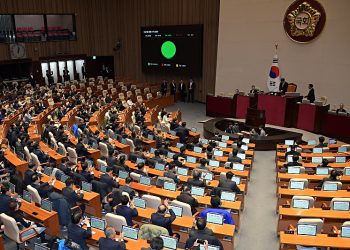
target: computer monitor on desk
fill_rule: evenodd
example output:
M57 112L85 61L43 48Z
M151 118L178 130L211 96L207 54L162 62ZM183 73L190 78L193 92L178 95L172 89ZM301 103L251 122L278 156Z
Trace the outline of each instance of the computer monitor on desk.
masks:
M208 212L206 215L207 221L209 223L221 225L223 225L224 219L223 215L221 214Z
M341 237L346 238L350 238L350 226L342 226L341 231Z
M297 199L293 199L293 203L292 207L294 208L303 209L309 209L310 202L308 201L310 200Z
M340 211L349 211L350 207L349 201L334 201L333 204L333 210Z
M134 240L138 240L138 234L139 230L135 228L123 225L122 228L122 232L124 237L127 238Z
M102 230L103 232L104 228L105 230L106 224L105 220L94 217L91 217L90 221L92 229L93 228L97 228L95 229Z
M159 236L162 238L163 242L163 244L164 248L168 249L172 249L173 250L177 249L177 239L173 237L164 235Z
M317 225L311 224L298 224L297 227L297 234L300 235L312 236L316 236L317 232Z
M290 184L290 189L293 189L304 190L305 186L305 182L303 181L291 181Z

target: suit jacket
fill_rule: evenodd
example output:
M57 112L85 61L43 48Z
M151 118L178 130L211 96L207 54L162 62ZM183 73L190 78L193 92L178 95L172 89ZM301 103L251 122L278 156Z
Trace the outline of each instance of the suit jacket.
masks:
M204 181L200 180L201 179L196 179L190 178L189 180L188 178L188 183L190 186L205 187L205 185Z
M85 146L81 143L77 143L76 146L76 152L78 156L88 156L89 154L89 153Z
M288 88L288 84L285 80L283 83L281 81L279 88L280 91L284 94L287 92Z
M16 200L7 195L1 194L0 195L0 214L3 213L7 213L9 211L9 207L8 206L11 201L15 201Z
M311 88L309 91L307 96L305 97L311 102L309 103L313 103L315 100L315 95L314 88Z
M198 207L198 202L191 194L184 192L182 192L178 197L177 195L176 200L189 204L191 206L191 210L192 214L195 214L197 212L196 207Z
M127 206L121 205L119 205L116 209L115 213L118 215L123 216L126 220L128 226L133 226L132 218L138 216L138 212L136 208L133 208L133 209Z
M112 250L125 250L126 248L126 246L124 242L118 242L110 238L102 238L102 236L99 240L99 249L102 250L107 250L105 249Z
M49 194L53 191L53 187L51 186L46 182L46 183L37 184L33 183L32 182L32 187L34 187L38 192L41 198L48 198Z
M119 184L114 181L112 177L107 174L102 174L100 178L100 182L107 184L107 190L106 190L108 193L112 191L113 188L119 188Z
M189 233L189 237L191 238L192 237L196 238L201 239L207 240L208 237L213 237L214 235L213 231L211 229L207 228L203 229L205 230L200 230L193 228L192 228Z
M82 171L81 170L80 175L84 177L86 181L90 183L94 178L94 174L93 176L90 172L86 171Z
M154 225L160 226L166 228L168 231L170 236L171 235L173 234L172 231L171 225L172 223L176 218L176 216L172 209L169 209L170 217L165 217L164 215L157 212L152 214L151 217L151 223Z
M185 83L180 84L182 83L180 83L178 88L180 93L185 93L186 91L186 87Z
M226 180L220 180L219 183L218 187L226 189L236 193L241 193L241 191L237 185L234 181L225 179Z
M31 185L32 183L32 177L35 173L35 172L29 169L25 171L24 178L24 184L27 185Z
M186 139L189 134L189 133L188 129L182 126L178 126L180 127L177 127L174 131L178 134L180 138L180 142L182 143L186 143Z
M81 249L86 250L90 249L89 248L87 245L86 240L87 239L91 237L92 235L91 227L88 227L86 230L75 224L72 223L68 225L68 238L72 240L74 242L80 245Z
M177 175L172 172L168 171L166 172L164 172L164 177L166 177L174 180L174 182L178 184L180 181L177 176Z
M75 206L77 202L83 200L83 194L78 195L74 190L68 187L64 187L66 188L63 188L62 193L64 197L67 201L71 208Z
M232 156L231 153L228 158L228 162L241 163L242 163L242 159L236 156Z
M171 83L170 86L170 90L172 95L176 93L176 83Z
M188 85L188 87L189 91L194 92L194 91L196 87L196 86L195 82L192 82L192 87L190 82Z

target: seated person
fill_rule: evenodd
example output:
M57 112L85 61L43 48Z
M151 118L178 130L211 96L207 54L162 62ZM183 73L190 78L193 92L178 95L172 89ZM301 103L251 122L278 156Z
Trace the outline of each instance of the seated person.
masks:
M180 146L180 150L179 157L185 158L186 160L187 155L185 154L186 148L186 146L182 146L181 148Z
M163 240L160 236L156 237L152 239L151 239L150 243L150 247L148 248L141 248L141 250L163 250L164 245Z
M233 129L233 125L231 122L229 125L225 130L226 133L232 133L233 135L234 131Z
M119 189L123 192L124 192L128 193L131 200L135 197L136 193L135 190L133 190L130 186L130 185L132 182L133 181L131 177L127 177L125 180L125 185L122 186L121 185Z
M191 206L191 210L192 214L194 214L198 211L196 209L199 205L198 201L191 195L191 188L188 186L184 186L184 188L180 195L177 196L176 199L177 200L181 202L183 202L189 204Z
M156 151L155 149L154 156L152 159L162 164L165 164L166 162L164 158L164 154L162 154L162 151L158 149Z
M87 182L91 183L92 180L94 180L94 175L92 171L90 171L88 163L86 161L81 165L82 169L83 170L79 171L79 174L83 176Z
M267 132L266 134L265 130L263 126L260 126L258 130L258 135L261 136L267 136Z
M180 162L179 156L180 158L179 154L174 154L173 157L173 163L178 167L182 167L183 166L183 162L181 160Z
M288 169L288 167L297 166L302 166L302 163L298 162L299 160L299 155L293 155L292 158L293 161L291 162L289 162L283 165L282 169L281 167L281 172L286 172Z
M170 162L167 167L169 169L165 172L164 173L164 177L166 177L172 179L173 179L176 184L180 183L180 180L178 178L175 167L176 167L175 163L174 162Z
M321 167L328 168L329 166L328 167L329 162L328 159L323 158L322 161L322 163L316 167Z
M119 237L116 237L116 232L114 228L112 227L107 227L104 232L106 237L101 237L99 240L99 249L102 250L110 249L119 250L125 250L126 248L126 246L123 238L121 234Z
M329 177L326 177L321 181L320 182L317 186L320 187L322 187L324 182L327 181L340 181L339 176L343 175L335 169L334 169L332 170L331 171Z
M37 168L35 164L33 163L29 163L28 165L28 169L25 171L24 176L24 184L27 185L31 185L32 183L32 177L36 172Z
M84 194L83 193L80 189L76 190L73 189L74 185L74 182L71 178L67 179L65 183L66 185L67 186L62 189L62 194L67 201L71 209L72 208L78 205L76 204L83 201ZM82 210L84 211L85 206Z
M344 105L342 102L339 106L339 107L336 111L337 115L340 111L340 113L346 113L348 112L344 109Z
M238 141L236 145L236 147L237 153L241 153L245 154L245 150L244 150L240 147L242 147L242 142Z
M138 170L133 170L133 172L140 175L141 176L148 176L148 174L145 168L144 169L145 165L143 162L140 162L136 165L137 169Z
M34 174L32 177L32 184L31 186L37 190L40 196L40 197L44 199L49 197L49 194L53 192L54 191L53 182L54 184L54 179L51 179L50 182L45 182L41 183L40 177L38 174Z
M83 219L83 215L80 211L76 211L76 212L72 214L72 220L71 218L72 223L68 225L68 238L72 240L74 242L80 245L81 249L86 250L90 249L89 248L87 244L86 239L87 239L91 238L92 234L90 223L89 219L87 218ZM86 225L86 229L82 228L83 225Z
M329 146L327 145L329 144L325 143L325 137L321 136L319 138L319 144L314 147L316 147L320 148L321 146L321 148Z
M195 223L189 233L189 237L191 238L193 237L197 239L200 239L207 240L207 237L213 237L215 236L213 231L210 229L206 227L207 223L206 218L198 217L197 217L195 221Z
M187 128L186 127L186 122L182 122L181 125L182 126L179 126L175 129L174 130L176 133L180 138L180 143L186 143L187 138L189 134L189 132Z
M83 138L79 138L75 148L76 152L79 157L84 156L88 156L91 154L88 151L88 150L83 143Z
M241 192L241 191L237 185L235 181L232 181L233 173L229 171L229 172L226 173L226 178L225 180L221 179L220 178L218 187L234 192L240 194Z
M229 213L226 209L220 208L221 202L221 201L220 197L216 196L212 196L211 199L211 208L207 208L200 213L199 216L199 217L206 218L207 213L210 212L221 214L224 216L224 223L226 224L230 224L234 225L234 221L230 212Z
M138 212L134 205L132 200L129 200L129 197L125 195L122 195L121 200L121 205L118 205L115 211L116 214L124 217L126 220L128 226L133 226L133 223L132 218L138 216Z
M172 209L169 209L169 206L168 201L166 198L164 201L164 205L160 205L158 208L157 212L152 214L151 217L151 223L154 225L160 226L165 228L168 230L169 234L169 235L173 235L171 225L173 224L172 223L176 218L176 216ZM167 209L169 212L170 216L167 216L166 213Z
M0 214L3 213L8 213L9 211L9 203L13 201L17 201L15 199L11 198L9 188L7 183L2 183L0 189L1 190L0 197Z
M285 157L286 160L288 157L288 155L297 155L298 157L301 156L301 153L297 151L296 150L297 146L295 145L294 145L290 146L290 148L291 150L288 152L286 152Z
M205 181L200 179L201 175L201 172L194 169L192 172L192 178L189 178L188 181L188 185L193 186L201 187L205 187L206 185Z
M254 94L258 93L258 91L255 86L256 85L252 85L250 91L249 92L250 94Z
M119 182L118 184L119 179L114 176L113 175L113 171L112 167L107 166L106 173L102 174L100 178L100 182L107 184L107 190L106 190L108 193L112 191L113 188L119 188Z
M204 170L209 170L209 168L207 166L207 159L203 158L200 159L200 165L196 168Z
M237 163L242 163L242 159L237 156L238 152L238 150L233 150L231 154L230 152L228 159L228 162Z

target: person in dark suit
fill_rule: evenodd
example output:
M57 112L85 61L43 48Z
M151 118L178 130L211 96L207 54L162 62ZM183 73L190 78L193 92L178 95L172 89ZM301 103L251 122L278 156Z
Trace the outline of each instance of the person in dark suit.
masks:
M198 211L196 209L199 205L198 201L191 195L190 190L191 190L189 186L185 186L181 194L176 197L176 200L189 204L191 206L191 210L192 214L194 214Z
M76 152L79 157L82 156L88 156L91 154L87 151L89 150L84 146L83 142L83 138L79 138L78 141L78 143L76 145Z
M163 82L161 84L161 92L162 96L165 96L167 92L168 84L164 79Z
M150 242L150 247L148 248L141 248L141 250L162 250L164 246L164 243L162 238L158 236L159 237L152 238Z
M329 146L327 145L329 144L325 143L325 137L321 136L320 136L318 140L319 140L319 144L314 147L321 148Z
M180 138L179 138L181 143L186 143L186 138L188 137L189 133L188 129L186 127L186 122L182 122L181 124L182 125L178 127L174 130L176 133Z
M48 85L50 86L54 83L53 72L48 70L46 70L46 76L48 81Z
M172 162L168 164L168 171L164 172L164 177L171 178L169 179L173 179L176 184L180 183L180 181L177 176L175 167L177 166Z
M126 246L123 237L116 237L116 232L114 228L112 227L107 227L105 230L105 234L106 238L102 237L99 239L99 249L102 250L110 249L111 250L125 250L126 248Z
M256 85L252 85L251 88L252 89L248 92L251 94L257 94L258 92L258 91L255 86Z
M87 162L85 161L82 165L82 169L79 173L80 175L84 177L87 182L91 183L92 180L94 180L94 174L90 172L89 171L89 166Z
M74 242L80 245L81 249L86 250L90 249L89 248L87 244L86 239L87 239L91 238L92 234L90 223L89 219L87 218L83 219L82 212L78 211L72 214L72 223L68 225L68 238L72 240ZM86 229L84 229L79 225L86 225Z
M188 87L188 102L192 102L193 104L194 100L194 97L196 85L195 82L191 79L190 79Z
M225 130L226 133L232 133L233 135L234 131L233 129L233 125L231 122L229 125Z
M344 104L342 103L338 106L340 107L336 110L336 114L341 113L347 113L347 112L344 108Z
M64 67L63 74L63 78L64 82L69 81L70 81L70 77L69 72L67 68L68 67Z
M289 155L295 156L293 155L295 155L299 157L300 155L301 157L301 153L297 151L296 150L296 145L292 145L291 147L290 145L290 151L288 152L286 152L285 157L287 159Z
M283 96L284 94L285 96L286 91L287 93L288 88L288 84L285 80L285 78L281 78L280 84L279 86L279 90Z
M124 192L128 193L131 200L135 197L136 193L130 186L131 182L132 184L132 179L131 177L127 177L125 180L125 185L121 186L119 189L123 192Z
M185 102L186 92L186 87L185 83L181 80L180 81L179 86L178 88L180 93L181 101L184 102Z
M313 103L315 100L315 92L313 86L313 84L309 84L308 86L309 90L308 95L307 93L306 99L310 101L310 103Z
M170 85L170 90L171 96L172 94L175 98L176 94L176 84L174 80L173 79Z
M125 195L122 195L121 200L121 205L118 205L115 211L116 214L124 217L126 220L128 226L133 226L133 223L132 218L138 216L138 212L134 205L132 200L129 200L129 197ZM128 205L129 203L129 207Z
M282 172L287 171L288 169L288 167L293 166L302 166L302 163L298 162L299 160L299 155L296 154L292 156L292 162L289 162L283 165L282 169L281 167Z
M157 212L152 214L151 217L151 223L154 225L160 226L165 228L168 230L169 234L169 235L173 235L171 226L172 222L176 219L176 216L172 209L169 209L169 206L168 201L166 198L164 201L164 205L160 205L158 208ZM170 216L166 216L166 213L167 209L168 209Z
M15 199L11 198L9 188L4 184L2 184L0 190L1 188L0 199L0 214L3 213L7 213L9 210L9 206L10 202L15 201L16 201Z
M199 160L200 164L197 168L203 170L208 170L209 172L209 169L207 165L208 161L207 163L207 159L203 158L202 158Z
M189 237L191 238L191 237L204 240L208 240L208 237L213 237L215 236L213 231L210 229L206 227L207 223L206 218L197 217L195 227L192 228L189 233Z
M140 175L141 176L148 176L148 175L144 168L145 164L143 162L139 162L136 166L137 168L138 169L133 171L133 172Z
M82 79L85 79L86 77L86 71L85 64L84 62L81 68L82 75Z
M189 178L188 181L188 185L193 186L201 187L205 187L206 185L204 181L200 179L201 173L200 171L194 170L192 172L192 178Z
M32 183L32 177L36 172L36 165L35 167L34 163L29 163L28 166L28 170L25 171L24 176L24 184L27 185L31 185Z
M67 201L71 208L75 207L77 204L77 202L81 202L83 200L84 194L78 190L77 192L73 190L73 186L74 182L72 179L68 179L65 183L66 185L67 186L62 189L62 193L64 197Z
M226 173L226 180L220 179L218 187L229 190L236 193L240 194L241 192L241 191L237 185L236 182L232 181L233 173L229 171L229 172Z
M54 179L53 179L49 182L40 183L40 178L38 174L34 174L33 176L32 174L32 182L31 186L37 190L39 194L42 199L48 198L49 194L53 192L54 191L53 184Z
M237 156L238 152L238 150L236 149L231 152L233 153L230 153L228 158L228 162L237 163L242 163L242 159Z
M106 190L108 193L112 191L113 188L119 188L119 183L117 182L117 178L113 176L113 171L112 167L108 166L105 173L100 177L100 182L107 184L107 190Z

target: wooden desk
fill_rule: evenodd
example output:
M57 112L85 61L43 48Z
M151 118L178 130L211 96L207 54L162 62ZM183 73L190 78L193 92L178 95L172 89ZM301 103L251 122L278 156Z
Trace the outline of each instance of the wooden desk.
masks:
M23 179L25 171L28 169L28 162L23 160L22 160L8 148L7 148L4 154L4 156L16 169L21 175Z
M54 159L57 164L60 164L65 157L62 155L61 155L54 150L49 147L48 145L41 141L39 143L40 149L48 155L50 156L50 158Z
M54 211L49 212L36 206L33 202L31 203L26 202L25 200L21 199L21 204L20 211L24 212L30 219L43 224L46 228L45 232L50 235L53 236L58 236L60 232L58 213Z
M280 245L279 249L282 250L287 249L291 249L289 245L293 246L300 245L306 246L327 247L327 248L331 247L343 249L349 249L350 243L350 238L332 237L328 237L328 235L324 234L319 234L315 236L307 236L292 234L285 234L284 232L280 232Z

